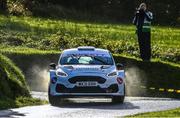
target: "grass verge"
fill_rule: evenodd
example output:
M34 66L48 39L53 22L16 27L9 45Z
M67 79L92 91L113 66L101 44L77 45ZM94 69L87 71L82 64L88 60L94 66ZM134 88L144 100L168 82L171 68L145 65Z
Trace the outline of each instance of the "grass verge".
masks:
M47 102L49 101L42 100L35 98L28 97L24 97L20 96L22 97L18 97L14 99L6 98L0 98L0 110L11 108L17 108L26 106L41 105L49 103Z
M1 54L0 55L0 109L5 109L9 108L20 107L30 105L35 105L44 104L47 102L45 101L40 101L42 100L32 98L29 92L29 88L25 80L25 78L23 74L19 68L8 58L5 56Z
M147 117L151 118L160 117L160 118L165 117L175 117L173 118L178 117L176 118L180 117L180 108L178 108L176 109L163 111L153 112L139 114L125 117L128 118L143 118Z

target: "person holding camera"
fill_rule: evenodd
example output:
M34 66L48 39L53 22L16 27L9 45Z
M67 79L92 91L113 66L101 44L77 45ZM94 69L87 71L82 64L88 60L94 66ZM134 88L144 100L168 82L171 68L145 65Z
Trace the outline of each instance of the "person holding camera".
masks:
M151 35L151 22L153 18L153 16L151 12L147 10L147 7L145 3L141 3L139 7L136 11L135 16L133 20L133 24L136 25L137 30L136 31L138 37L138 41L140 50L140 55L142 60L145 61L150 61L151 57L151 43L150 39Z

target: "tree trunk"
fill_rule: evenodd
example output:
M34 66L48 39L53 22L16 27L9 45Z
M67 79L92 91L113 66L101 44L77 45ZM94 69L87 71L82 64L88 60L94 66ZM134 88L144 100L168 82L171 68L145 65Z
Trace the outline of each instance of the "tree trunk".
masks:
M0 0L0 12L5 12L7 9L7 0Z

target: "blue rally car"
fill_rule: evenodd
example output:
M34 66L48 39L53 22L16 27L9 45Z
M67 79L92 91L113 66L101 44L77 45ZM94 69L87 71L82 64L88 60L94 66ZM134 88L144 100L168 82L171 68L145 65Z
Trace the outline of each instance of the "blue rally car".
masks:
M123 103L125 95L125 73L122 67L122 64L115 64L114 60L111 54L108 50L96 48L88 46L83 46L85 47L80 47L72 49L67 49L63 51L60 57L57 65L53 63L50 64L50 79L48 93L49 100L50 104L54 105L58 102L63 98L78 97L83 97L87 96L94 97L107 97L112 98L112 102L119 103Z

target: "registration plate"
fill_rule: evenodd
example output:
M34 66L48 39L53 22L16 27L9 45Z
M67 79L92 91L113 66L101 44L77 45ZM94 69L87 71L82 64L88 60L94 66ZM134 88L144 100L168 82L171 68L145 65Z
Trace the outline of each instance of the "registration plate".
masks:
M81 87L92 87L97 86L97 82L89 81L91 82L78 82L77 81L76 86Z

